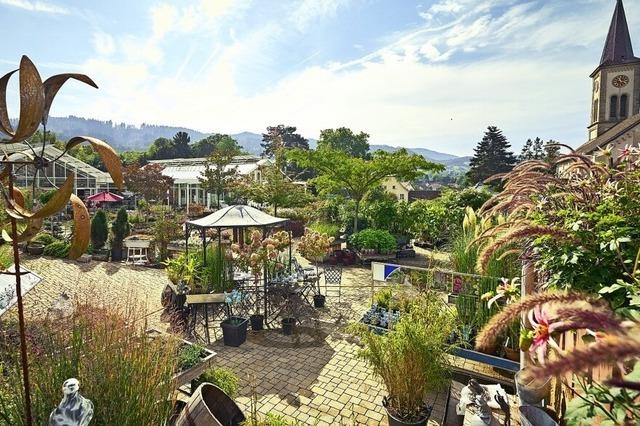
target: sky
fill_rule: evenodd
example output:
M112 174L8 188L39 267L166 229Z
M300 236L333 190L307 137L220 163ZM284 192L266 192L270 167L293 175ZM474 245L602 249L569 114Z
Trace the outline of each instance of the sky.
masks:
M205 132L238 133L243 131L262 132L267 126L282 123L296 126L303 137L318 138L320 129L344 126L370 134L370 143L426 148L458 155L469 155L489 124L500 127L517 152L528 137L551 138L575 146L585 142L591 96L590 73L597 67L615 4L614 0L207 0L121 0L99 1L73 0L0 0L2 48L0 55L0 74L16 68L23 53L33 60L43 77L64 72L83 72L94 78L99 90L71 82L61 90L50 113L54 116L72 115L139 125L143 123L182 126ZM633 41L640 40L640 1L624 2ZM8 102L12 116L18 115L17 83L11 82Z

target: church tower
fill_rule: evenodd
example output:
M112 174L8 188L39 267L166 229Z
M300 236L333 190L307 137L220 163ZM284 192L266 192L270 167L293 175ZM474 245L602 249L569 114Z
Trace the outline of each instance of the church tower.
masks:
M640 112L640 59L634 56L632 45L622 0L617 0L616 5L600 62L600 64L591 75L593 82L590 126L588 127L589 135L589 140L593 140L623 120Z

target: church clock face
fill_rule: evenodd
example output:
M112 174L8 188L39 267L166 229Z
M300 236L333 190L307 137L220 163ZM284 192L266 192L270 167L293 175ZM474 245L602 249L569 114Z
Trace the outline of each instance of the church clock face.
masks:
M629 78L625 75L618 75L613 78L612 83L614 87L619 88L625 87L629 82Z

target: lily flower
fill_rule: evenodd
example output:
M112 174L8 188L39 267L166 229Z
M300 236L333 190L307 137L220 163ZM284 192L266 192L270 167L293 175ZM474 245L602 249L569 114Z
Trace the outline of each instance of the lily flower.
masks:
M532 357L542 364L544 364L545 357L550 347L561 353L563 352L552 336L555 330L563 324L562 322L553 322L551 316L539 305L528 312L528 318L530 323L533 328L533 339L529 351Z

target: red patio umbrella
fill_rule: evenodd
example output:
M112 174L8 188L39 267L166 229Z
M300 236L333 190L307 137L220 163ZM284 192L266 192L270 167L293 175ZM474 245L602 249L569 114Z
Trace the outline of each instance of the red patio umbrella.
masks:
M96 203L109 202L117 202L123 200L124 197L107 191L103 192L97 193L91 196L87 197L87 201L91 201Z

